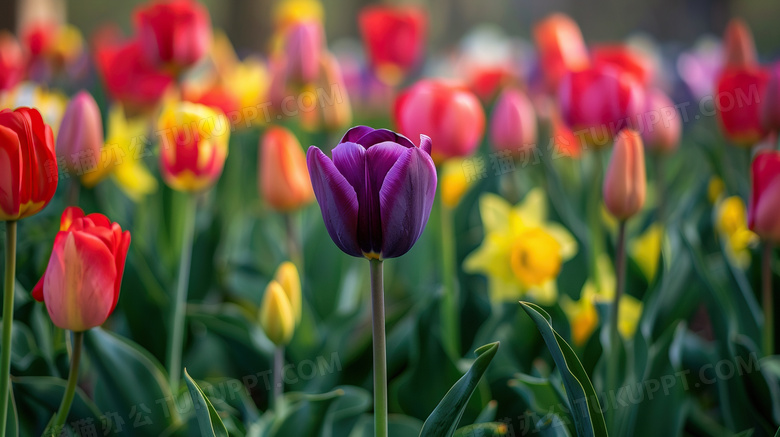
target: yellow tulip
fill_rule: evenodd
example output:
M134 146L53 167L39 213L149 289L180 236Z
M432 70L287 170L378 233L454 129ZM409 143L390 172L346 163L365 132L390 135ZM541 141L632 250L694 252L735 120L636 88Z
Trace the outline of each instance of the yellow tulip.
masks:
M296 265L288 261L283 263L278 267L274 276L274 280L281 286L289 302L296 324L300 322L302 313L302 297L300 277Z
M289 343L293 335L295 327L295 318L291 304L282 286L277 281L271 281L267 286L260 310L259 322L269 340L277 346L283 346Z

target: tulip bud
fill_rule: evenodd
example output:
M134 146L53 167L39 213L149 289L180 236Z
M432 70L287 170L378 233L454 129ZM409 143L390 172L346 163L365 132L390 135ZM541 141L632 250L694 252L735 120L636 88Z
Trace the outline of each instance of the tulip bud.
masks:
M444 80L422 80L400 94L395 102L394 113L395 123L401 133L407 137L416 138L422 135L429 135L436 147L433 152L433 158L438 162L454 157L463 157L471 155L478 146L483 136L485 127L485 116L481 103L473 93L466 88L455 83Z
M56 190L58 179L58 169L52 130L44 121L37 109L19 108L13 111L7 109L0 111L0 221L13 221L28 217L38 213L50 202Z
M738 68L749 67L757 65L757 55L752 33L746 23L742 19L734 18L728 24L723 38L724 56L724 66L728 68Z
M632 75L612 66L602 65L590 69L568 74L561 82L558 95L562 118L579 137L587 144L594 147L607 147L621 128L631 125L632 119L641 113L645 104L644 90Z
M267 130L262 139L261 143L259 173L260 177L260 189L267 203L277 211L292 211L312 201L314 196L306 165L306 159L300 144L294 134L285 128L281 127L272 127Z
M359 126L349 130L332 152L333 158L329 158L317 147L310 147L307 154L307 163L312 184L328 232L335 244L343 251L351 256L378 259L398 257L409 251L421 235L427 223L433 203L437 182L436 170L430 155L432 145L430 137L421 134L419 147L403 136L388 130Z
M535 113L532 103L521 91L513 89L506 89L499 97L491 119L491 134L492 146L497 150L521 151L532 148L536 145L537 125Z
M282 263L277 269L273 279L281 285L287 297L297 325L300 322L302 314L302 298L300 277L296 265L288 261Z
M0 91L10 90L23 79L26 62L24 54L21 47L13 35L3 30L0 34Z
M780 62L772 65L768 71L769 75L765 93L762 97L761 106L762 126L765 130L775 132L780 132Z
M294 333L295 325L295 318L291 304L282 286L273 279L267 286L260 309L259 322L269 340L277 346L283 346L289 343Z
M61 231L57 234L49 263L44 275L33 290L32 295L36 300L45 302L49 314L54 324L60 328L77 332L83 331L102 325L115 308L118 301L128 248L130 243L130 231L122 231L121 227L101 214L92 214L85 216L81 208L71 207L64 211L61 221Z
M300 83L310 83L316 80L319 74L320 63L320 59L322 55L324 34L321 23L317 21L311 20L309 21L296 23L291 26L287 34L285 48L286 70L289 80Z
M399 83L407 72L417 65L422 58L427 30L427 15L424 9L413 7L368 6L359 13L359 23L362 36L372 65L380 79L386 83L394 85Z
M175 0L166 2L153 2L136 10L134 19L136 28L144 55L149 63L168 66L176 73L195 64L208 52L212 37L210 20L208 12L205 7L195 1L185 0Z
M188 102L183 102L164 109L159 120L159 130L165 133L160 155L162 177L168 185L175 190L189 192L202 191L212 186L221 176L228 151L229 129L226 117L212 108Z
M642 131L642 138L647 149L655 152L664 153L668 153L674 151L679 145L682 127L682 119L675 105L666 94L656 88L647 92L646 108L644 114L644 123Z
M59 130L56 143L56 151L66 164L68 172L80 175L97 171L101 156L101 149L103 142L103 130L101 114L97 104L92 96L87 91L80 91L70 102L66 108Z
M780 151L765 151L758 154L754 159L752 165L752 187L748 215L748 224L750 229L761 237L776 244L780 243L780 221L777 214L780 209Z
M612 215L621 220L625 220L631 217L641 210L645 202L646 184L644 150L640 135L635 130L625 129L618 134L604 181L603 192L604 200L607 208Z
M588 68L590 64L589 56L580 29L574 20L563 14L557 13L549 16L534 26L533 34L539 53L541 67L550 90L557 90L560 81L568 72L578 71Z

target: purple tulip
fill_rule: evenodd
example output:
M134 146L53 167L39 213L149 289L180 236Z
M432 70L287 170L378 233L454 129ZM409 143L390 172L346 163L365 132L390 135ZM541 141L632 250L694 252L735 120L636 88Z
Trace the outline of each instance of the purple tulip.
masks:
M349 130L333 150L331 160L317 147L311 146L306 154L311 181L327 229L335 244L343 251L351 256L382 259L398 257L410 250L422 233L428 220L434 199L437 182L436 170L430 154L432 144L429 136L421 135L420 147L415 146L408 138L389 130L358 126Z

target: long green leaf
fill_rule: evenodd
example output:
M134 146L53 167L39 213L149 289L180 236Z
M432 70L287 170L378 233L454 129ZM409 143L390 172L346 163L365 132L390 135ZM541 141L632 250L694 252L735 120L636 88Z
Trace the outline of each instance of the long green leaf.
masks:
M449 437L455 433L468 401L482 376L498 350L499 343L495 342L481 347L476 350L477 357L468 372L458 380L455 384L447 393L425 422L420 433L420 437Z
M227 430L218 413L208 398L197 384L188 373L185 367L184 374L188 389L193 402L193 406L199 425L201 436L225 437L229 436Z
M521 306L536 324L560 372L571 408L577 434L581 437L600 437L608 435L598 398L591 382L576 354L560 335L552 328L548 314L541 308L534 304L526 302L520 302Z

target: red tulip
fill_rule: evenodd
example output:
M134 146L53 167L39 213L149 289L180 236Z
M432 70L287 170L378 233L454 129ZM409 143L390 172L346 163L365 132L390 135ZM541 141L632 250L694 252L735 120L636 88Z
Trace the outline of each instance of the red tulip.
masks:
M83 157L91 157L95 165L101 161L101 149L103 145L103 131L101 114L97 104L92 96L87 91L81 91L69 102L61 122L56 144L56 153L65 160L69 173L81 174L97 170L94 168L83 168L81 163Z
M50 260L45 273L33 290L32 295L36 300L45 302L49 314L54 324L60 328L80 332L102 325L115 308L118 300L130 238L130 231L123 231L117 223L112 223L103 214L92 214L85 216L81 208L71 207L64 211L61 222L61 230L56 236Z
M51 200L56 190L58 179L58 170L52 131L44 122L37 109L19 108L13 111L6 109L0 112L0 221L14 221L31 216L41 211Z
M605 204L609 212L618 219L625 220L631 217L641 210L644 204L646 191L646 181L644 152L641 137L637 132L629 129L623 129L617 136L608 168L604 180L603 193Z
M136 40L121 42L113 29L105 29L100 31L95 39L96 64L102 76L109 95L131 109L143 111L155 106L161 99L168 88L173 82L171 75L157 69L146 61L143 55L140 42Z
M422 80L400 94L395 102L394 113L395 123L400 133L410 138L417 138L421 135L430 136L434 144L432 156L438 162L454 157L463 157L471 155L478 146L483 136L485 127L485 115L481 104L475 95L463 86L444 80Z
M359 23L364 42L372 65L381 79L387 83L397 84L408 71L417 66L423 55L427 25L427 15L424 9L408 6L404 7L368 6L361 11L359 17Z
M654 74L654 67L651 61L643 54L623 44L595 46L592 50L592 57L594 65L611 65L618 68L631 75L641 84L645 86L649 85L652 81Z
M549 16L534 26L533 34L539 54L541 67L550 90L556 91L559 83L567 73L586 69L591 65L587 49L579 27L571 18L563 14L557 13Z
M45 21L39 21L27 25L22 31L22 40L29 53L34 57L40 56L46 53L51 47L55 40L58 28L56 23Z
M16 86L22 79L24 75L26 62L24 54L21 47L13 35L4 31L0 33L0 91L9 90Z
M759 153L752 162L752 189L748 213L748 224L750 229L763 238L767 239L776 244L780 242L780 220L778 220L778 211L780 211L780 152L772 150Z
M674 151L679 145L682 128L682 118L675 105L663 91L656 89L647 91L646 107L644 114L641 134L645 145L648 150L664 153L668 153Z
M537 129L537 124L535 112L531 102L524 93L518 90L507 88L498 98L491 120L490 130L492 147L499 150L519 151L534 147L536 143Z
M761 116L762 126L766 131L780 132L780 61L769 67L768 74L769 74L765 92L762 97L761 106Z
M261 141L259 170L260 180L260 189L267 203L274 209L278 211L292 211L311 202L314 198L314 194L310 180L305 155L298 140L293 133L282 127L272 127L266 131Z
M195 1L185 0L175 0L167 2L152 2L136 10L135 15L135 23L143 53L149 63L171 67L176 73L197 63L208 52L212 37L210 19L207 10L200 4Z
M720 75L717 82L717 90L713 100L722 132L730 141L740 146L751 147L762 139L767 133L762 124L761 109L761 100L766 95L765 91L769 77L766 71L757 67L727 67Z
M582 71L569 73L561 82L558 95L562 118L579 137L580 135L586 144L597 147L607 146L621 129L632 126L632 119L640 114L645 104L644 90L632 75L608 65L601 65Z
M729 68L754 66L758 64L756 51L752 34L749 28L745 22L738 18L734 18L729 22L725 32L723 41L724 51L724 65Z

